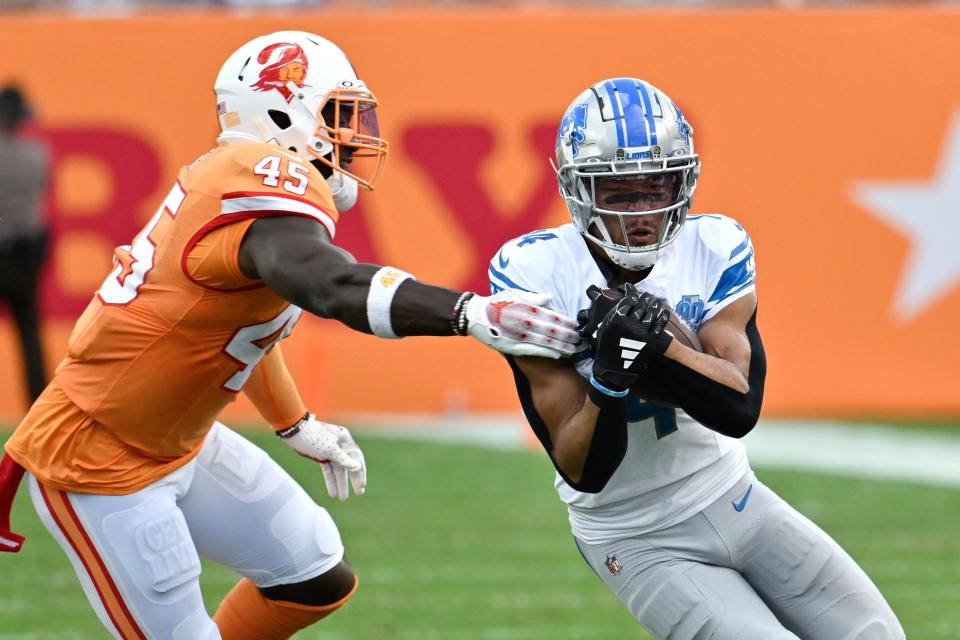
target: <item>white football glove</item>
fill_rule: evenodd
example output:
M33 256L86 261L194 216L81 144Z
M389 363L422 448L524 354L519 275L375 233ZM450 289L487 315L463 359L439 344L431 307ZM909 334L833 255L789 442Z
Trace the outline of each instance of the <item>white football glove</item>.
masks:
M535 356L555 359L573 354L577 349L580 337L576 330L577 322L557 312L543 307L552 300L552 294L538 294L508 289L487 297L476 295L466 303L467 333L484 344L502 353L517 356Z
M344 427L316 420L314 414L308 414L305 418L292 427L277 433L284 442L300 455L321 463L327 490L330 497L345 501L349 496L349 484L353 487L354 494L358 496L364 494L366 487L366 468L363 454L348 430Z

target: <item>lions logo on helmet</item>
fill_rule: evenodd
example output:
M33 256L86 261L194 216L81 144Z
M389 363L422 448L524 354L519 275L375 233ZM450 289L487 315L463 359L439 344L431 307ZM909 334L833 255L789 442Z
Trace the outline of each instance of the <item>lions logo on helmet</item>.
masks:
M692 129L681 111L667 95L645 81L633 78L615 78L596 83L578 96L568 108L561 122L556 145L556 170L561 194L566 203L574 225L583 236L602 249L612 262L626 269L639 270L651 267L678 234L691 204L699 173L700 161L693 148ZM643 222L643 233L637 231L642 217L657 223ZM609 198L602 198L607 192L614 192Z
M585 139L584 131L586 126L587 104L577 104L570 107L564 117L561 123L558 135L558 144L562 139L571 145L571 154L575 157L578 153L578 145L583 143Z

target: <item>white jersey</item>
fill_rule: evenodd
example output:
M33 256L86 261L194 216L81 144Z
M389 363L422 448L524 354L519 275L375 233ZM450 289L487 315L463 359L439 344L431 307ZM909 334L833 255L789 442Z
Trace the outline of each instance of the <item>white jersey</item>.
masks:
M749 468L743 443L705 428L683 411L647 403L631 396L627 404L628 446L624 459L602 491L594 494L575 491L557 474L556 489L567 506L574 535L585 543L598 544L675 525L708 506L732 486ZM675 241L664 251L649 275L636 286L667 301L695 330L735 300L755 290L753 248L747 232L733 219L718 214L690 215ZM590 305L585 289L592 284L606 289L609 285L580 234L569 224L557 228L535 231L507 242L489 264L490 287L494 292L508 288L554 294L551 307L571 317ZM581 376L590 378L593 361L586 353L574 363Z

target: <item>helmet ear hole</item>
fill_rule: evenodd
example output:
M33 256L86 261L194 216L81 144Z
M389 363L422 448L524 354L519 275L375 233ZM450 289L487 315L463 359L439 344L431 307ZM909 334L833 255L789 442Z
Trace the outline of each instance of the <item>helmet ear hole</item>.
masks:
M292 124L291 120L288 114L282 111L272 109L268 111L268 115L277 127L282 130L288 129Z

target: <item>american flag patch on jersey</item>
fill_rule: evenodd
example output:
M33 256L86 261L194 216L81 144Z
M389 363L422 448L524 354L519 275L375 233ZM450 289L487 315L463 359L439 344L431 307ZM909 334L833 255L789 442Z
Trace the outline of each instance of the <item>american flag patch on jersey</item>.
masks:
M619 574L622 569L622 565L617 556L613 554L611 554L606 557L605 563L604 563L611 575L615 575Z
M219 102L217 105L217 114L218 116L222 116L226 114L226 106L225 102Z

